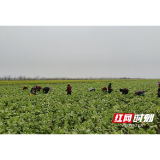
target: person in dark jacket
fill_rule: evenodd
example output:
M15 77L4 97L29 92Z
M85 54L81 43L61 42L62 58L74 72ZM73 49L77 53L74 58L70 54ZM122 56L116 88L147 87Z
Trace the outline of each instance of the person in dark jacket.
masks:
M48 93L50 89L50 87L47 87L43 88L43 93Z
M30 91L30 96L38 94L37 93L36 86L34 86Z
M71 94L69 95L71 95L72 89L71 91L72 88L68 82L68 85L66 91L67 91L67 95Z
M103 87L102 90L104 92L108 91L107 90L107 87Z
M23 90L27 89L29 88L25 85L23 88Z
M36 86L36 90L39 91L42 89L40 86Z
M111 88L111 83L109 83L108 88L108 93L110 93L114 90Z
M139 95L146 96L144 94L145 90L139 90L141 91L137 91L136 90L135 95Z
M157 91L157 94L159 98L160 96L160 86Z
M129 90L127 88L124 88L120 89L120 92L122 92L122 94L128 94Z

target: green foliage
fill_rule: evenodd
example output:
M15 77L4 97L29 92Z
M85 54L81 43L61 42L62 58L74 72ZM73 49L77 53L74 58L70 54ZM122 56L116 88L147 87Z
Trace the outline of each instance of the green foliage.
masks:
M107 82L97 81L85 83L71 83L72 89L72 95L67 95L65 90L66 88L66 84L56 84L50 83L46 84L42 83L36 83L28 84L28 90L22 90L24 84L11 84L13 85L6 84L0 85L0 134L156 134L160 127L160 115L159 111L160 107L160 98L158 98L156 94L157 90L157 80L147 81L146 80L134 81L129 80L127 81L116 81L112 80ZM143 123L143 127L136 123L134 126L118 124L112 124L114 113L156 114L152 123ZM30 89L35 85L40 85L42 88L47 86L52 87L48 94L44 94L41 90L36 96L29 96ZM113 92L110 94L102 92L101 87L106 86L111 82L112 84ZM146 90L145 96L134 96L134 93L138 90ZM124 87L129 89L129 95L122 95L119 89ZM96 91L89 92L89 87L94 87Z

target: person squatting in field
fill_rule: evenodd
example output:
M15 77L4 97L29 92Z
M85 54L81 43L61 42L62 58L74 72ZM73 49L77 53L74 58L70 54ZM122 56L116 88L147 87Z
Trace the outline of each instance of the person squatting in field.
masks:
M108 93L110 93L114 90L111 88L111 83L109 83L108 88Z
M23 90L27 89L29 88L25 85L23 88Z
M102 90L104 92L108 91L107 90L107 87L103 87Z
M144 95L145 91L146 90L139 90L141 91L137 91L136 90L135 95L139 95L146 96Z
M50 87L47 87L43 88L43 93L48 93L50 89Z
M92 87L88 90L91 91L95 91L95 88L92 88Z
M30 91L30 96L38 94L37 93L36 86L34 86Z
M39 91L42 89L40 86L36 86L36 90Z
M71 88L70 83L68 83L66 91L67 91L67 95L71 95L72 89L71 91L72 87Z
M120 89L120 92L122 92L122 94L128 94L129 90L127 88L124 88Z

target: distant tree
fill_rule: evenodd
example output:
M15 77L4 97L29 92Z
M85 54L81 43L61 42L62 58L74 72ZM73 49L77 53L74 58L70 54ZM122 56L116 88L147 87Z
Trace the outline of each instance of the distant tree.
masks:
M4 80L8 80L8 77L6 76L4 76Z
M26 80L26 78L27 77L23 76L23 80Z
M23 76L19 76L18 79L18 80L22 80L23 78Z
M7 77L8 80L11 80L11 76L9 74Z

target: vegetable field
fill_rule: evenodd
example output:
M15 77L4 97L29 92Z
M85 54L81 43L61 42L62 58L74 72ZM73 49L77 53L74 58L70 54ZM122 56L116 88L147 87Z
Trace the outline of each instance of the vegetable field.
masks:
M66 92L67 83L63 84L57 82L55 83L44 83L36 81L36 83L29 81L31 82L27 84L28 90L24 90L21 88L27 83L12 83L10 82L0 83L0 134L155 134L160 132L160 97L157 97L157 80L123 80L113 81L115 80L101 81L96 80L92 81L87 81L87 83L70 83L72 87L72 95L67 95ZM118 124L112 123L114 113L124 113L147 114L155 114L153 122L138 122L133 125L127 124ZM50 87L51 89L48 94L44 94L42 90L34 96L29 95L31 88L35 85L39 85L42 87ZM107 87L110 82L112 83L113 92L110 94L101 92L101 88L105 86ZM134 93L138 90L145 90L145 96L134 96ZM129 88L129 95L123 95L119 90L121 88ZM89 87L94 87L97 91L89 92Z

